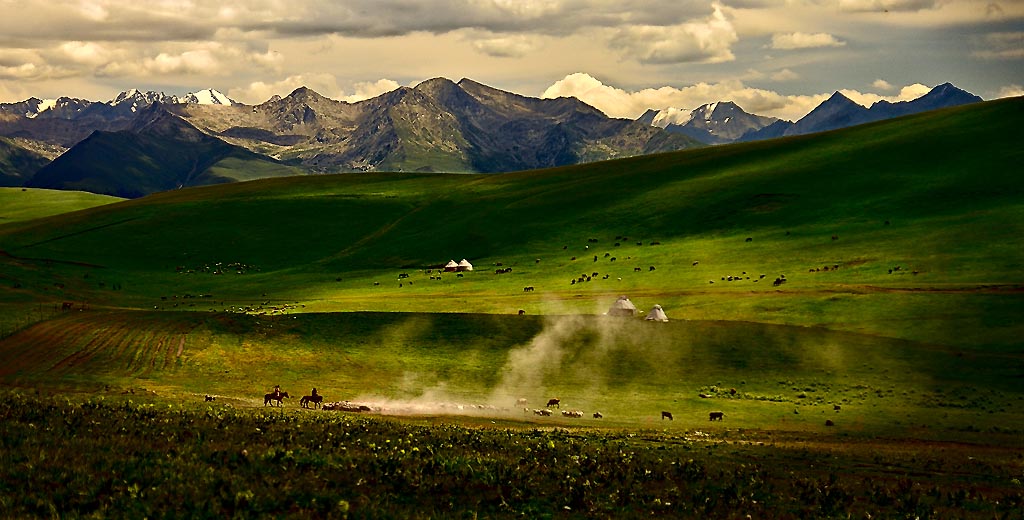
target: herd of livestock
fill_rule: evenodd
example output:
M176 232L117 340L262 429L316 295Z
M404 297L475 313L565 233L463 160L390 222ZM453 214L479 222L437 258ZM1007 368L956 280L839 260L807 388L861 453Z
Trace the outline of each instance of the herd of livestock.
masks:
M306 408L351 412L383 412L383 408L345 401L324 403L324 396L318 394L314 389L311 395L300 397L299 406ZM567 418L583 418L586 414L581 410L561 410L561 398L552 398L548 400L544 408L532 409L526 406L529 401L525 398L519 398L515 405L522 408L524 414L532 413L537 416L542 417L554 416L554 411L550 408L558 408L561 415ZM283 406L283 400L291 397L288 392L277 389L264 395L264 406ZM709 421L722 421L725 415L722 411L713 411L709 413ZM674 420L673 414L668 411L661 411L661 420ZM499 411L497 407L486 405L477 405L471 408ZM600 411L595 411L590 415L595 419L601 419L605 416ZM206 395L205 401L216 401L216 396ZM458 410L464 410L466 406L460 405L452 405ZM438 408L448 408L442 404Z

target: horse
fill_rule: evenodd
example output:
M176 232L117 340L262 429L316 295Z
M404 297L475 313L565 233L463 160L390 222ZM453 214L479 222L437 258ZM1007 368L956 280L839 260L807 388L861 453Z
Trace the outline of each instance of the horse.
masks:
M272 405L271 401L275 399L278 403L277 406L282 406L284 398L290 397L288 392L282 392L278 393L271 393L265 394L265 402L263 406Z
M311 395L307 396L303 396L300 400L300 405L304 408L308 408L308 403L313 403L315 409L316 408L320 407L324 399L322 395Z

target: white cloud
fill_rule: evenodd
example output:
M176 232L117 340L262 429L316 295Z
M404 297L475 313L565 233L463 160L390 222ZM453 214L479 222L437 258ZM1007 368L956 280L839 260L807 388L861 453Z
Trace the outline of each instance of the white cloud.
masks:
M799 96L788 96L767 90L749 87L736 79L717 83L700 83L680 88L666 86L658 88L650 88L632 92L607 85L585 73L574 73L552 84L541 96L545 98L564 96L573 96L601 110L611 117L636 118L649 108L659 109L676 108L690 110L704 104L719 101L733 101L749 112L789 119L800 118L829 95Z
M879 90L888 91L893 89L893 85L883 79L880 78L875 80L872 84L874 88Z
M850 89L845 89L839 90L842 94L851 100L863 106L868 107L874 103L883 100L891 102L910 101L918 98L928 93L932 88L919 83L915 83L901 88L898 94L891 96L885 96L873 93L866 93Z
M343 96L339 99L352 103L375 97L394 90L401 86L398 82L388 79L381 79L374 82L360 82L354 84L354 94Z
M226 94L231 98L239 102L249 104L259 104L265 102L275 95L286 96L299 87L307 87L327 97L337 98L341 92L336 79L332 74L324 73L313 73L311 74L301 74L289 76L276 82L268 83L261 81L252 82L246 87L230 89Z
M855 12L875 12L898 11L917 11L935 8L939 2L935 0L839 0L838 5L841 10Z
M483 38L473 41L474 48L481 52L490 56L499 57L522 57L540 48L540 44L537 38L529 35L509 35L497 37Z
M777 82L794 81L801 78L798 74L787 68L786 68L773 73L770 77L772 80Z
M701 83L679 88L666 86L635 91L630 91L607 85L586 73L574 73L552 84L540 97L546 98L573 96L601 110L611 117L636 118L649 108L661 110L680 109L687 112L701 105L718 101L733 101L748 112L796 121L831 96L831 92L811 95L785 95L769 90L751 87L738 80L724 81L717 83ZM843 94L855 102L866 106L883 99L892 102L913 100L925 94L931 89L923 84L913 84L900 89L899 94L888 96L851 90L840 90Z
M988 60L1012 60L1024 58L1024 31L1020 32L1004 32L990 33L984 36L976 46L983 47L971 54L976 57Z
M328 98L353 103L374 97L396 89L402 85L392 79L380 79L376 81L358 82L353 85L353 93L347 94L338 84L337 79L334 75L327 73L311 73L290 76L272 83L268 83L260 81L254 82L243 88L230 89L226 95L237 101L248 104L259 104L265 102L275 95L286 96L299 87L307 87Z
M841 47L846 45L846 43L836 39L833 35L825 33L817 33L811 34L799 32L783 33L774 34L769 48L780 50L788 50L827 47Z
M624 50L626 54L644 63L661 64L694 62L715 63L733 61L735 57L731 50L731 46L738 41L738 36L731 22L726 18L721 5L716 3L712 14L707 18L674 25L628 25L616 29L610 43L612 47Z
M995 96L998 100L998 98L1003 98L1024 96L1024 86L1014 84L1001 87Z

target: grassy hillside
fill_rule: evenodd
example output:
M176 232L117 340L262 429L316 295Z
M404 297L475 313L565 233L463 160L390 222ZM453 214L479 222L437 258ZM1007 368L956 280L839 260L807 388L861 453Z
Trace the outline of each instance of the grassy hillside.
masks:
M481 312L600 312L621 292L646 309L658 302L674 317L816 325L947 344L1016 344L1019 284L1022 279L1022 201L1016 167L1022 152L1009 137L1023 103L1013 98L819 135L643 157L576 167L492 176L425 174L349 175L278 179L157 194L144 199L3 229L0 248L15 257L76 262L57 269L25 264L10 266L34 298L52 299L50 278L62 278L64 297L122 306L151 307L176 294L211 294L219 300L255 305L267 299L300 302L319 311L386 310ZM480 268L466 277L443 276L439 282L418 270L465 257ZM498 262L514 267L511 275L493 275ZM217 264L246 266L217 276ZM788 282L780 288L765 284L784 274ZM591 281L570 286L572 280L596 272ZM402 271L414 275L399 287Z
M115 197L84 192L56 190L49 190L22 188L0 188L0 225L39 218L91 208L123 200Z
M953 433L993 427L1021 430L1021 416L1006 404L1024 397L1020 315L1024 294L1024 205L1017 173L1022 151L1012 137L1024 100L1011 98L817 135L636 158L577 167L499 175L385 174L296 177L186 189L0 227L0 367L0 379L21 385L138 386L185 397L211 392L250 406L275 382L297 391L318 385L328 398L471 403L505 406L513 397L528 397L532 406L555 394L581 408L607 410L614 424L637 424L664 407L682 411L680 426L706 423L707 410L725 408L746 426L816 428L838 403L867 430L905 432L926 423ZM622 293L644 311L660 303L672 320L668 325L597 318ZM466 258L478 268L461 276L436 271L447 260Z

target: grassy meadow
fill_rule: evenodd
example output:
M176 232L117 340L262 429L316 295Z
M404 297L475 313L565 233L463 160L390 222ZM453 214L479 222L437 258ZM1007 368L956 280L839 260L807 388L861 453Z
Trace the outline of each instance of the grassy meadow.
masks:
M1024 106L1020 98L988 102L815 135L626 159L566 168L495 175L385 173L290 177L178 190L88 207L64 201L69 212L48 211L0 221L0 380L15 391L5 443L46 422L54 441L73 430L28 411L37 406L66 417L95 412L96 432L139 429L148 421L194 424L197 432L169 463L179 470L197 457L216 473L229 466L236 476L201 479L222 493L202 516L229 516L244 508L274 517L288 510L282 502L259 502L234 478L248 473L228 437L216 437L217 453L194 441L215 435L212 423L320 433L358 437L313 456L307 447L245 438L287 469L256 487L280 484L299 507L293 516L578 516L674 514L685 517L847 517L1012 517L1022 511L1024 384L1024 206L1018 165L1024 152L1013 136ZM576 444L557 457L583 456L594 443L624 452L646 438L629 495L558 488L572 503L548 495L559 466L527 483L502 473L532 457L519 451L538 438L560 445L566 435ZM426 489L442 496L462 456L430 443L433 481L418 473L419 491L386 487L384 475L424 467L369 449L360 433L377 429L390 438L487 437L471 465L483 464L481 501L473 507L427 498ZM0 483L0 516L127 512L123 497L147 494L114 481L103 491L84 485L82 493L112 500L3 498L21 488L8 473ZM314 386L328 400L367 404L369 415L301 409L296 400ZM644 313L659 303L671 319L667 324L601 315L623 294ZM281 483L333 472L345 464L380 479L368 488L333 476L311 490ZM43 469L48 434L9 461ZM280 410L265 411L261 397L277 383L294 396ZM553 396L585 417L535 416ZM593 455L592 474L602 476L615 465L614 450ZM441 265L466 258L476 266L471 273L443 273ZM123 442L146 454L164 444L131 436ZM640 477L646 467L660 476L685 467L697 473L676 479ZM55 197L49 191L0 192L0 197ZM726 496L715 481L739 494L713 508L707 496ZM153 492L139 507L160 511ZM722 422L707 420L712 410L726 413ZM802 500L766 499L786 493ZM786 470L802 473L787 483Z

